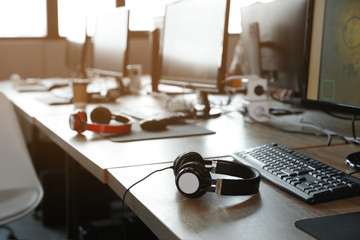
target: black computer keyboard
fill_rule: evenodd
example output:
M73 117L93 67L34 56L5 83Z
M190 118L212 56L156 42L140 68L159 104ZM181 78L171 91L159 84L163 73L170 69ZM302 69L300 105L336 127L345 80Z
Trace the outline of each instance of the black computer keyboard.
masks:
M242 163L255 167L261 172L263 177L284 190L294 195L305 202L313 204L323 202L354 196L360 194L360 180L334 168L302 154L275 143L273 143L241 151L237 151L231 156L236 160Z

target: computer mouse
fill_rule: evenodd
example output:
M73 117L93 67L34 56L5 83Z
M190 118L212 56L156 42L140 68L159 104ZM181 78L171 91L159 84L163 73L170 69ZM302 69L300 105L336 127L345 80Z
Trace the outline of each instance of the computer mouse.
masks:
M166 130L167 125L166 124L166 123L160 120L157 120L153 119L151 120L144 120L140 122L140 126L143 130L148 131L161 131Z
M360 170L360 150L359 152L355 152L348 155L345 161L345 164L351 168L355 170Z

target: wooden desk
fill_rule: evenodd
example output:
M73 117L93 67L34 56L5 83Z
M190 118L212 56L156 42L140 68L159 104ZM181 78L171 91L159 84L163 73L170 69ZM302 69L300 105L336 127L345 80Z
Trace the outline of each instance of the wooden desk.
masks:
M351 174L355 172L357 172L356 171L346 166L345 161L346 157L351 153L355 152L360 151L360 145L350 144L346 144L348 145L340 145L328 147L324 147L304 149L298 150L300 152L311 157L327 164L346 173Z
M38 99L46 96L52 93L47 92L19 92L13 88L11 81L0 81L0 89L12 102L16 108L21 117L31 124L34 124L36 117L43 115L56 115L66 113L73 109L73 105L64 105L52 106L44 103L38 100Z
M126 197L126 203L151 229L160 239L313 239L312 237L295 227L295 221L303 219L360 211L360 196L313 205L309 205L281 190L265 180L261 180L260 193L253 196L219 196L213 193L208 193L198 199L187 199L179 193L175 185L174 175L171 169L155 174L132 188ZM119 196L123 196L125 189L151 172L171 165L171 163L156 165L109 169L109 185ZM360 147L353 145L316 148L298 151L325 162L346 172L352 172L345 165L343 159L349 152L359 151Z
M14 104L22 117L37 127L78 162L100 180L105 183L107 182L107 173L106 169L111 168L143 165L170 162L181 152L190 151L197 151L205 157L223 156L230 154L238 149L242 149L275 141L290 148L303 148L326 145L326 137L317 137L299 134L290 134L256 123L245 122L242 115L237 112L226 113L219 118L207 120L194 120L194 124L205 127L217 133L212 135L142 141L123 143L114 143L97 134L86 132L82 135L78 135L68 127L68 119L74 108L73 104L56 106L50 106L36 99L50 93L44 92L36 92L20 93L13 89L9 81L0 82L0 88ZM163 105L165 104L160 100L147 96L129 96L120 98L116 104L101 104L107 106L114 112L119 112L123 106L135 106L149 103ZM308 112L306 116L317 119L318 112ZM88 114L94 108L100 104L88 104L87 109ZM338 144L343 143L342 139L334 138L333 143ZM294 119L298 122L298 116L292 116L287 119ZM339 124L335 118L336 126L344 126L344 123ZM321 118L334 120L326 115ZM232 104L238 104L235 97ZM324 122L329 125L332 121Z
M87 131L80 135L69 128L68 120L71 112L54 115L41 115L36 118L36 126L62 148L71 156L90 172L103 182L107 183L107 169L119 167L124 167L145 165L172 162L180 153L188 151L195 151L200 153L204 157L211 157L228 155L239 149L243 149L276 141L285 146L292 148L305 148L313 146L324 146L326 143L326 137L317 137L300 134L289 134L261 124L245 122L242 115L237 112L233 112L225 114L218 118L206 120L191 120L193 124L207 128L216 132L216 134L209 135L162 139L118 143L120 142L112 142L97 134ZM135 98L131 96L119 99L119 103L106 105L113 111L118 113L121 109L121 106L125 105L127 101L136 101L143 102L150 98L149 96L139 96ZM88 105L88 112L89 114L96 105ZM343 143L342 139L334 139L334 143Z

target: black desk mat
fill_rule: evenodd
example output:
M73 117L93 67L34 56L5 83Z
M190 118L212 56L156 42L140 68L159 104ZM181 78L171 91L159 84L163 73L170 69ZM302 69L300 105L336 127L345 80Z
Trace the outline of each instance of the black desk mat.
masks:
M300 220L295 223L297 227L318 239L335 240L345 240L360 239L360 212L356 212L352 213L342 214L337 215L315 218Z
M202 127L191 124L184 124L168 125L166 130L162 131L154 131L156 132L145 131L141 129L138 123L133 123L131 133L123 135L107 135L106 137L110 140L114 142L125 142L145 140L158 139L193 136L202 135L215 134L215 132Z

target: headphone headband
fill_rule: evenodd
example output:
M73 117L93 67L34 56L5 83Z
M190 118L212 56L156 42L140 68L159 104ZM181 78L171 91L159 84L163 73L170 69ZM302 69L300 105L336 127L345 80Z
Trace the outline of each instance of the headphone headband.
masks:
M70 115L69 120L69 124L71 129L76 131L79 133L83 132L86 130L92 131L97 133L106 134L125 134L130 132L131 130L131 122L129 122L117 125L100 124L94 123L87 123L87 116L85 111L81 110L77 110L76 112Z
M220 195L248 195L257 193L259 188L260 180L261 176L260 172L256 169L250 166L234 162L225 161L221 160L205 160L205 165L211 165L211 168L206 168L212 173L222 174L237 177L240 179L227 179L219 178L214 181L215 186L211 185L213 186L208 190Z
M92 131L97 133L108 134L122 134L129 133L131 130L131 124L129 123L117 125L96 124L91 124L87 123L86 126L86 130Z

